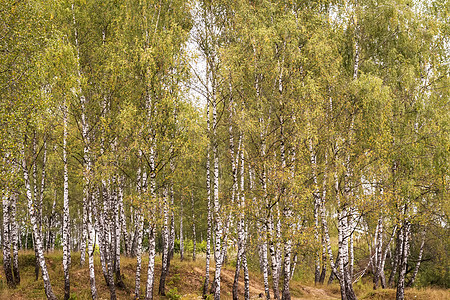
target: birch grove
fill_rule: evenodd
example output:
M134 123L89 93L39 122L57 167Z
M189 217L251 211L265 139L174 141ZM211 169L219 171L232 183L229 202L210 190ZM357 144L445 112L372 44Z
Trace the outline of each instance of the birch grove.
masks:
M81 295L95 299L149 299L190 297L248 299L294 299L303 285L304 291L349 300L367 297L368 291L400 300L423 287L438 286L448 290L448 267L449 131L449 36L447 7L440 1L403 2L398 0L334 2L288 1L175 0L111 1L20 1L4 0L0 12L0 158L2 276L0 296L27 298L32 277L41 288L37 297L72 299ZM25 267L30 260L34 274Z

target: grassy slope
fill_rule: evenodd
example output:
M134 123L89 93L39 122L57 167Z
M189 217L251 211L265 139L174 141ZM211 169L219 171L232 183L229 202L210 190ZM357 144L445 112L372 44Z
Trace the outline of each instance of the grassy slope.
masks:
M170 273L167 279L167 291L180 296L184 299L200 299L204 268L204 260L199 258L196 262L190 261L180 262L177 256L171 263ZM34 252L29 251L20 253L21 284L14 290L7 289L3 271L0 267L0 299L45 299L41 276L38 281L34 281ZM90 299L89 275L87 266L80 268L79 263L80 257L78 252L72 255L71 282L71 291L73 299ZM319 287L308 286L301 284L297 281L292 281L291 286L292 299L339 299L339 288L335 285ZM62 253L57 252L46 255L52 286L57 296L62 298L63 288ZM132 299L134 290L135 270L135 259L122 257L121 262L122 271L128 291L122 290L117 291L118 299ZM406 299L450 299L450 291L430 289L424 290L409 289L406 293ZM360 298L365 299L395 299L395 290L371 291L369 285L357 284L355 288ZM234 276L234 267L227 266L223 269L222 284L222 299L231 299L231 289ZM109 299L109 292L102 275L98 256L96 256L96 282L100 299ZM250 292L252 298L258 298L259 293L263 293L262 274L250 273ZM144 256L141 281L142 292L144 292L148 258ZM155 290L157 290L161 265L160 257L157 257L156 264L157 274ZM243 294L242 277L241 279L240 293ZM168 297L160 297L156 296L155 299L171 299ZM210 277L213 278L212 268Z

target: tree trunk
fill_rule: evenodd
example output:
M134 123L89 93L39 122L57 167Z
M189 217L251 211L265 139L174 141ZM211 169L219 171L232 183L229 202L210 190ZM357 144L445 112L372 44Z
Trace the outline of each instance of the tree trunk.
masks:
M11 265L11 255L10 257L11 252L10 229L10 196L7 190L3 195L3 227L2 225L3 233L3 266L8 287L13 288L15 287L13 275Z
M108 285L110 293L110 300L116 300L116 294L114 279L114 266L115 248L113 247L114 243L114 225L111 219L112 215L111 216L112 205L111 201L115 197L111 195L111 190L108 191L109 184L104 183L104 194L103 201L104 207L102 217L104 224L104 238L105 260L107 269Z
M235 197L240 198L238 193L237 172L237 168L239 152L235 155L234 142L232 121L233 113L233 101L231 96L230 96L229 111L229 139L230 147L231 167L233 180L231 202L234 207L235 203ZM243 223L241 202L238 198L237 202L239 214L239 218L237 226L238 244L238 249L237 253L235 274L232 289L233 300L238 300L238 285L239 275L241 266L243 251L244 253L243 242L243 230L244 232ZM231 83L230 79L230 95L232 95ZM240 139L239 143L241 143L242 135L240 135ZM241 174L243 171L241 169ZM243 180L243 177L240 178Z
M273 287L274 299L279 299L279 275L278 270L279 270L276 250L277 248L274 244L274 239L273 235L274 229L273 220L272 216L269 216L268 238L269 242L269 250L271 258L272 266L272 275Z
M18 233L18 228L16 218L16 207L18 195L17 192L14 192L11 199L10 208L10 217L9 222L11 227L10 231L11 235L11 240L13 251L12 249L13 255L13 267L14 283L19 286L20 283L19 263L18 258L18 251L20 244L18 238L20 236Z
M374 259L373 263L375 270L373 281L373 289L377 289L382 270L381 269L383 257L382 255L383 239L383 222L382 217L381 215L378 221L376 232L376 239L377 241L375 247L375 256L374 254L375 259Z
M165 281L167 274L168 270L167 265L168 267L170 241L169 236L169 229L168 225L169 217L167 193L167 186L163 190L163 215L164 215L162 235L163 235L163 245L162 262L162 266L158 294L165 296Z
M92 206L93 206L95 202L93 201L89 201L88 214L88 254L89 274L91 293L91 295L93 300L97 299L97 292L95 280L94 259L94 245L95 233L93 223L93 218L96 216L93 216L92 210Z
M269 268L268 255L268 251L267 242L263 240L262 249L263 270L264 289L265 293L265 295L267 300L270 300L270 296L269 275ZM266 224L263 224L262 232L267 232L268 230Z
M142 242L144 226L144 222L142 212L140 208L138 208L134 211L135 213L135 218L134 218L136 229L136 234L135 232L136 240L136 257L137 261L135 283L135 292L134 299L136 300L140 298L140 281L142 262ZM141 165L142 151L139 151L139 166L137 172L137 189L138 197L142 197L142 192L147 190L147 172L141 170Z
M324 189L320 207L320 212L324 234L324 238L326 243L328 254L328 258L330 262L331 270L331 274L329 279L328 284L331 284L333 277L337 277L340 283L341 291L345 290L345 286L342 277L340 277L337 268L337 264L341 261L340 256L340 250L336 258L336 262L334 262L329 233L328 226L325 213L325 193L326 189ZM327 153L325 156L325 168L323 178L323 183L325 187L327 179L328 172L328 168ZM346 298L344 293L343 299ZM341 240L341 237L338 238Z
M336 273L337 274L333 269L334 268L332 268L327 284L328 285L332 284L333 281L336 277L337 279L337 277ZM334 263L335 266L337 266L339 261L339 252L336 257L336 259Z
M409 250L409 242L410 228L411 224L407 221L405 221L404 225L402 243L402 247L399 274L398 281L397 285L396 300L402 300L404 299L405 277L407 269L407 265Z
M289 286L290 278L290 272L291 256L292 242L289 238L285 243L284 252L285 252L284 259L284 267L283 274L284 278L283 281L283 285L282 300L290 300L291 298Z
M37 186L37 155L38 157L37 150L37 140L36 135L38 134L34 130L32 146L33 156L32 170L33 190L33 196L34 196L33 200L35 208L35 215L39 236L40 234L40 229L41 227L39 222L41 214L41 210L39 206ZM39 276L39 268L40 268L38 251L36 247L36 243L35 239L37 234L33 234L34 242L33 242L35 254L35 280L38 280Z
M42 272L42 277L43 279L45 292L48 299L52 300L56 300L56 297L53 292L45 260L44 256L42 243L41 238L39 232L32 195L27 166L25 156L25 151L23 145L21 150L22 162L22 166L27 199L28 209L30 216L31 225L33 230L35 243L34 247L35 247L38 257L39 262Z
M67 300L70 298L70 278L69 272L71 263L70 248L69 242L70 240L70 224L69 201L68 176L67 146L67 139L68 131L67 133L68 121L68 109L66 103L66 99L64 99L63 108L63 126L64 130L63 139L63 154L64 172L63 205L63 258L64 280L64 299Z
M210 165L210 142L207 148L206 171L206 179L207 201L207 232L206 241L205 276L205 280L203 286L203 297L207 297L206 296L208 292L209 282L210 261L211 243L211 231L212 223L211 190ZM211 130L210 127L210 106L209 99L207 99L207 131L210 135ZM208 83L208 71L206 79Z
M145 300L152 300L153 298L153 291L155 264L155 232L154 225L150 225L149 242L149 259L147 277L146 289Z
M135 294L134 299L139 299L140 295L140 278L141 274L142 256L142 246L143 230L143 226L144 224L142 215L138 214L136 218L136 220L138 224L138 230L137 243L136 252L137 264L136 268L135 289Z
M249 275L247 259L246 252L244 252L242 261L244 273L244 298L245 300L249 300L250 299L249 282Z
M115 247L114 251L115 257L114 263L115 281L116 286L122 289L125 289L125 285L122 279L121 271L120 267L121 241L122 228L121 227L122 224L121 219L121 209L123 202L123 193L122 180L120 177L117 182L113 176L113 182L116 183L114 187L119 190L115 194L113 212L114 210L115 230Z
M312 142L312 138L309 138L309 144L310 160L312 168L314 187L313 195L314 205L314 238L317 246L320 244L319 235L319 210L320 200L319 187L317 177L317 169L316 156L314 151ZM318 246L315 252L315 266L314 279L316 285L320 280L320 251Z
M322 264L322 268L320 276L319 281L320 284L324 284L324 281L326 276L327 266L327 261L326 244L325 239L323 231L323 225L322 228Z
M105 280L105 282L109 287L109 281L108 276L107 265L106 267L107 262L105 256L106 251L105 240L104 222L103 217L100 206L97 200L103 197L103 193L100 192L100 188L98 188L96 193L96 197L92 197L93 203L92 207L93 215L95 218L94 227L95 225L95 231L98 235L99 252L100 256L100 260L102 271L103 276Z
M183 229L183 198L181 198L180 209L180 234L179 238L180 244L180 260L183 261L184 259L184 246Z
M381 282L383 290L385 287L386 289L386 282L384 270L386 260L388 252L389 250L390 252L390 245L393 239L394 239L395 233L397 229L397 225L395 225L389 240L386 246L381 263L380 272Z
M222 234L223 236L222 219L220 214L219 191L219 165L218 144L216 131L217 123L217 106L215 84L215 77L213 73L212 78L212 85L213 89L212 94L213 121L212 125L213 131L213 163L214 167L213 178L213 194L214 212L215 234L215 252L214 256L215 260L214 293L214 300L220 300L220 296L221 270L223 262L222 247Z
M422 238L419 253L417 260L417 263L415 267L411 277L409 281L406 285L407 287L411 287L414 283L421 263L424 247L426 234L426 229L424 228L422 232Z
M125 212L123 198L123 178L121 178L119 186L119 201L120 221L122 228L121 232L122 232L124 244L124 252L126 256L130 256L130 250L129 243L130 237L129 233L127 229L127 225Z
M87 209L89 196L88 195L89 191L88 190L90 180L88 176L90 176L90 170L89 143L89 136L88 138L89 126L86 117L86 110L85 105L86 99L83 93L81 82L82 72L81 74L80 59L80 52L78 40L78 33L74 8L74 4L72 2L72 11L74 31L76 54L77 52L77 86L77 93L80 100L81 108L81 130L84 147L83 148L83 156L84 160L83 171L84 182L83 193L83 201L82 224L82 237L80 245L80 265L83 266L85 262L86 251L86 241L88 233L87 230L88 215Z
M175 234L175 226L174 207L175 209L174 202L174 196L173 179L171 179L170 186L170 206L169 204L170 220L169 241L168 255L167 272L168 274L169 272L170 264L171 258L172 260L174 254ZM173 159L170 161L170 165L171 173L174 174L175 172L175 168L174 164Z
M403 241L403 232L404 228L402 227L398 229L397 236L396 251L395 255L392 259L392 268L390 276L388 281L388 285L389 287L393 287L395 278L401 257L402 253Z
M154 216L152 214L151 218L152 218L150 225L149 234L149 260L147 274L146 290L145 295L145 300L153 300L153 294L155 271L155 221L153 220ZM152 137L149 157L150 163L150 184L149 193L152 200L156 201L156 166L155 162L156 156L156 139L155 134L152 129ZM148 106L150 110L150 97L148 97ZM147 187L146 183L144 186Z
M192 217L193 235L193 254L192 252L193 257L193 261L197 260L196 259L196 228L195 215L195 211L193 191L192 193L191 191L192 212Z

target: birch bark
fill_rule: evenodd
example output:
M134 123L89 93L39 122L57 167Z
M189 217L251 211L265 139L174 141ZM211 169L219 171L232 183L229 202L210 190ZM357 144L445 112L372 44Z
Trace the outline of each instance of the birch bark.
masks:
M146 288L145 300L149 300L153 299L153 288L154 282L155 260L154 262L155 256L155 231L153 226L150 227L149 240L149 258L148 269L147 276L148 274Z
M392 259L392 267L388 282L388 287L393 287L395 276L397 272L399 264L402 251L403 243L403 228L401 225L399 229L398 227L397 235L397 239L396 243L395 254Z
M217 106L215 84L216 85L214 71L212 77L212 110L213 120L212 124L213 138L213 161L214 165L213 180L213 200L214 206L215 240L215 262L214 291L214 300L220 300L220 295L221 271L223 260L221 245L223 232L222 223L222 219L220 214L219 191L219 166L218 145L216 129L217 127Z
M83 202L82 225L82 238L80 246L80 265L83 266L85 262L85 254L87 234L87 208L88 204L87 202L89 197L88 194L89 180L90 173L89 140L88 136L89 126L86 117L86 109L85 107L86 99L83 93L81 83L81 76L82 76L80 64L80 53L78 39L78 32L74 8L74 4L72 2L72 11L74 31L76 54L77 52L77 71L78 75L77 80L78 87L77 88L77 93L80 100L81 108L81 123L82 137L84 145L83 150L83 157L84 161L83 170L84 183L83 192Z
M183 230L183 198L181 198L180 207L180 233L179 237L180 243L180 260L183 261L184 259L184 247Z
M34 130L33 135L32 149L33 157L32 170L33 192L34 200L33 200L35 207L35 215L37 224L38 232L39 236L41 232L40 219L41 213L41 209L39 206L38 198L37 181L37 159L38 155L37 150L37 139L36 134L37 136L36 130ZM38 249L36 247L36 241L35 239L36 235L33 235L34 239L33 243L34 247L35 255L35 280L38 280L39 274L39 267L40 269Z
M205 298L208 292L209 282L210 263L211 241L212 214L211 209L211 189L210 166L210 148L211 143L208 143L207 151L206 168L206 179L207 201L207 229L206 242L205 275L205 279L203 287L203 295ZM211 135L210 120L210 100L208 95L206 104L207 106L206 110L207 116L207 131L209 136ZM209 77L208 70L207 68L206 77L206 86L208 86L208 79Z
M10 217L9 221L11 228L10 228L13 257L12 262L13 268L14 282L16 285L20 284L20 280L19 265L18 256L19 242L18 237L20 236L18 233L18 228L16 218L16 209L18 194L15 190L12 194L11 200L10 213Z
M70 239L70 224L69 201L68 178L68 171L67 148L67 139L68 133L67 129L68 125L68 110L65 97L64 99L63 108L63 152L64 174L63 201L63 259L64 281L64 299L66 300L70 298L70 276L69 272L71 263L70 247L69 243Z
M91 295L93 300L97 299L97 292L95 280L94 259L94 245L95 233L93 223L93 218L92 207L94 204L91 198L91 201L88 201L89 205L87 209L88 209L88 253L89 275L90 281Z
M404 293L405 283L405 279L407 268L407 264L409 252L409 244L410 230L411 224L407 221L405 221L403 225L404 229L403 230L402 245L402 249L400 259L400 266L397 287L396 296L396 300L403 300L405 296Z
M197 240L196 234L196 230L195 213L195 208L194 203L195 205L193 193L191 190L191 194L192 212L192 217L193 235L193 251L192 255L193 257L193 261L197 260L196 259L196 238Z
M406 285L406 287L410 287L414 284L416 276L417 276L421 262L423 253L426 235L426 229L423 229L421 243L416 265L410 279Z
M244 164L244 148L243 144L238 152L236 156L240 155L240 190L237 196L238 200L239 219L237 224L238 236L238 250L237 255L235 275L234 279L232 293L233 291L233 299L236 300L238 299L238 283L241 264L244 265L244 258L246 250L245 217L245 196L244 175L245 171ZM240 132L239 140L239 144L242 144L243 134L244 133Z
M35 243L34 247L36 248L38 256L40 267L42 271L42 276L44 283L44 287L47 298L51 300L55 300L57 299L53 292L45 260L43 251L43 247L41 239L39 232L35 211L33 203L33 198L29 178L27 165L25 155L24 145L22 145L21 153L22 159L22 169L23 173L26 192L28 209L30 216L31 225L33 230Z
M266 166L265 162L266 156L266 126L264 121L264 117L262 113L262 100L261 95L260 74L255 74L255 89L257 97L259 109L261 112L258 122L259 122L261 143L260 146L260 156L263 163L262 164L261 184L263 192L263 196L262 203L269 209L268 203L267 180ZM268 237L269 227L268 225L269 221L263 211L262 222L262 231L266 237L262 240L261 250L263 270L263 275L265 295L266 299L270 300L269 273L268 250ZM256 56L256 49L253 45L253 49L255 61L255 70L259 69L258 68ZM252 184L252 180L249 182Z
M11 265L11 258L10 254L11 252L10 229L10 195L7 189L3 194L3 227L2 225L3 233L2 239L3 245L3 266L8 287L13 288L15 287L13 275Z
M123 208L123 187L122 178L116 178L116 184L115 188L117 189L116 198L114 210L115 226L115 258L114 263L116 286L120 288L125 289L125 285L122 279L120 264L121 246L121 238L123 231L126 231L126 226L123 230L122 226L123 222L121 217Z
M309 138L309 143L310 161L312 168L314 187L313 197L314 201L314 237L317 245L321 244L320 243L319 238L319 205L320 200L319 187L317 177L317 169L316 156L313 149L312 138ZM320 281L320 252L319 247L315 253L315 285Z
M170 244L169 233L169 227L168 223L169 219L168 202L168 198L167 200L168 194L167 187L164 187L163 192L163 228L162 232L163 238L162 266L160 279L159 286L159 294L165 296L165 281L167 274L168 269L169 251Z
M148 266L146 288L145 299L149 300L153 299L153 290L155 271L155 226L154 215L152 215L150 222L149 245L149 261ZM156 171L155 167L156 153L156 138L153 129L151 129L152 133L152 137L150 151L149 159L150 163L150 197L152 202L151 205L153 208L153 203L156 203Z
M139 206L135 212L136 213L135 220L137 227L136 233L137 237L136 246L136 257L137 261L135 283L135 293L134 298L135 300L139 299L140 295L140 282L142 259L142 242L144 226L144 222L142 212ZM142 197L142 193L147 191L147 175L146 171L141 169L142 152L140 149L139 154L139 161L140 163L137 172L137 192L139 197Z

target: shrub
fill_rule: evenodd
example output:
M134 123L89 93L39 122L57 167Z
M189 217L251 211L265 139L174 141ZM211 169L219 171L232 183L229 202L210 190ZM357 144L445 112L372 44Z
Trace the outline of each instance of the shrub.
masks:
M176 287L173 287L175 288L169 290L166 295L169 299L175 300L179 300L181 299L181 295L177 293L179 292L178 291Z

